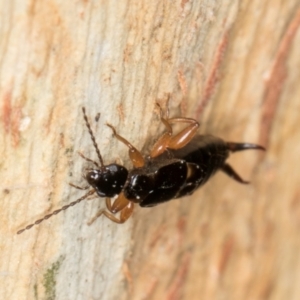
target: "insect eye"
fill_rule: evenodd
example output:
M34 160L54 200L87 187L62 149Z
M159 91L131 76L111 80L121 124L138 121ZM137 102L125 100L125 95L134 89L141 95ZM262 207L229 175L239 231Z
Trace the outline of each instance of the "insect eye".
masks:
M101 197L113 197L121 192L123 188L127 178L128 172L123 166L113 164L109 165L102 169L89 171L86 175L86 179L91 186L96 190L97 194Z
M101 174L102 173L98 170L91 170L93 171L88 171L85 175L85 177L89 184L92 185L96 183L99 178Z

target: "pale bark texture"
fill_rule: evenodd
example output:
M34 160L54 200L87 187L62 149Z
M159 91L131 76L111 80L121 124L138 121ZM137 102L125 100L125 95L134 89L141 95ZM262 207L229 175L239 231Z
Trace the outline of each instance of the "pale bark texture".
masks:
M56 1L0 0L0 114L1 148L0 299L7 300L40 299L78 300L207 299L252 299L300 299L300 174L299 170L300 136L300 0L224 0L196 0L184 1L148 0ZM69 187L69 182L82 186L87 185L81 174L91 165L78 155L78 151L95 160L97 156L82 116L81 107L85 106L105 163L122 162L128 169L132 168L126 147L114 139L105 122L113 124L120 133L145 154L163 130L155 103L159 101L164 108L170 95L170 116L185 116L197 119L201 124L200 133L210 133L231 141L259 143L267 148L267 152L247 151L232 155L229 162L243 178L252 180L250 185L241 185L220 172L192 196L147 209L137 205L133 217L121 226L101 217L89 227L87 223L105 203L99 198L83 202L18 235L17 231L48 213L82 196L86 192Z

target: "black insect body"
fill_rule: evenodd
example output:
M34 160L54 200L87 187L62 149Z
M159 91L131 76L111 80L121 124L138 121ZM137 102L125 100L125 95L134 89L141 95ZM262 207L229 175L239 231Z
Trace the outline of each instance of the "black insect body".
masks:
M128 181L125 186L123 192L126 198L134 202L138 203L143 207L148 207L157 205L164 202L191 194L208 180L216 171L221 170L234 179L241 183L249 183L242 179L226 162L230 152L251 149L258 149L263 150L264 148L258 145L243 143L225 143L222 139L209 135L197 135L185 146L177 150L169 150L157 157L147 159L144 167L134 169L129 172Z
M17 232L19 234L66 209L88 198L96 193L99 197L106 197L106 209L101 209L88 224L93 222L102 215L117 223L124 223L132 214L136 202L142 207L154 206L164 202L191 194L208 180L217 170L221 170L234 179L241 183L246 183L226 162L230 152L252 149L265 150L262 146L253 144L225 142L221 139L210 135L197 135L199 125L196 120L188 118L168 118L168 111L165 119L161 110L161 120L167 130L162 134L153 147L149 155L144 157L139 151L124 138L118 134L113 126L106 124L112 129L114 136L129 148L129 156L134 168L128 170L123 166L116 164L104 165L104 163L85 113L85 109L83 107L83 115L95 149L101 165L79 153L86 160L93 163L96 167L92 169L88 169L84 177L89 185L85 187L81 187L71 184L69 185L82 190L93 188L80 198L56 210L22 229ZM177 134L173 136L172 123L188 123L185 128ZM119 218L114 215L119 212Z
M183 148L176 150L170 150L174 156L185 160L188 166L188 175L185 183L180 190L177 196L177 198L191 194L198 188L207 182L219 169L237 181L246 184L249 182L243 180L232 168L226 161L230 154L230 152L252 149L264 150L264 148L255 144L226 142L219 138L211 135L196 135L188 145Z
M170 200L176 197L179 190L185 183L188 171L187 164L184 159L168 158L163 155L159 156L161 157L153 158L149 157L145 159L145 166L141 168L135 168L129 172L128 180L124 188L123 193L128 200L138 203L143 207L156 205Z
M96 169L92 169L87 172L85 177L89 185L94 188L99 197L113 197L121 193L127 178L128 174L128 170L124 167L120 165L116 164L109 164L111 165L104 166Z

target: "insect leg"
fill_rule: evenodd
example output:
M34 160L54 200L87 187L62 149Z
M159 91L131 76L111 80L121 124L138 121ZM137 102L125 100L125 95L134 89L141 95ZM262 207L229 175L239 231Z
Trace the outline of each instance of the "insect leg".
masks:
M129 155L130 159L135 167L143 167L145 163L144 159L141 153L130 143L124 138L118 134L113 126L107 123L106 125L111 128L115 137L129 148Z
M163 153L166 149L168 144L169 144L170 140L172 137L173 131L171 126L167 119L163 117L163 111L159 103L156 103L160 110L160 117L161 121L165 126L167 130L167 131L162 134L155 143L150 153L150 157L156 157ZM168 115L168 109L167 111L167 117Z
M176 150L182 148L186 145L192 140L196 133L199 127L199 123L195 120L190 118L177 117L179 118L174 118L168 119L169 124L176 123L186 123L190 124L180 132L174 136L173 136L168 145L168 148Z
M229 164L225 163L221 168L221 170L225 173L230 177L239 182L243 184L249 184L249 182L242 179L234 170Z
M133 202L127 200L123 194L124 193L121 193L114 202L112 205L111 200L110 198L106 198L106 204L108 211L104 209L99 210L95 216L88 222L88 225L90 225L98 218L102 215L103 215L112 221L116 223L121 224L125 222L131 216L133 212L134 204ZM120 217L118 218L113 215L117 213L120 212Z
M199 124L196 120L189 118L180 117L174 118L168 118L168 113L166 118L163 117L163 112L161 106L157 103L160 109L160 114L162 123L164 124L167 130L155 143L150 154L151 157L156 157L163 153L167 148L175 150L183 147L189 143L195 135L198 129ZM189 124L188 126L174 136L171 125L175 123L185 123Z

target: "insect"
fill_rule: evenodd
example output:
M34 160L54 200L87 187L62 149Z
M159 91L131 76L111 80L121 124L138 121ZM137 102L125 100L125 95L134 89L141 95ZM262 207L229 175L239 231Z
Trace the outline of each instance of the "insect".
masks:
M135 202L142 207L149 207L191 194L208 180L219 169L237 181L244 184L249 183L242 179L226 161L230 153L250 149L265 150L263 146L247 143L226 142L219 138L209 135L201 135L197 134L199 123L194 119L182 117L170 118L168 109L164 118L162 109L158 103L160 111L160 118L166 129L154 145L149 155L145 156L123 137L118 134L112 125L107 124L112 130L114 136L128 148L129 157L133 165L132 169L128 170L124 167L115 163L105 165L87 117L84 107L82 108L84 119L90 135L100 163L90 159L79 153L81 157L96 166L87 170L84 177L88 184L85 188L70 183L75 188L82 190L90 189L87 193L78 199L48 214L17 232L19 234L44 221L64 210L77 204L95 194L106 199L106 209L102 209L90 220L89 225L102 215L116 223L122 224L132 215ZM189 124L177 134L173 134L172 124L182 123ZM117 213L121 214L116 218Z

